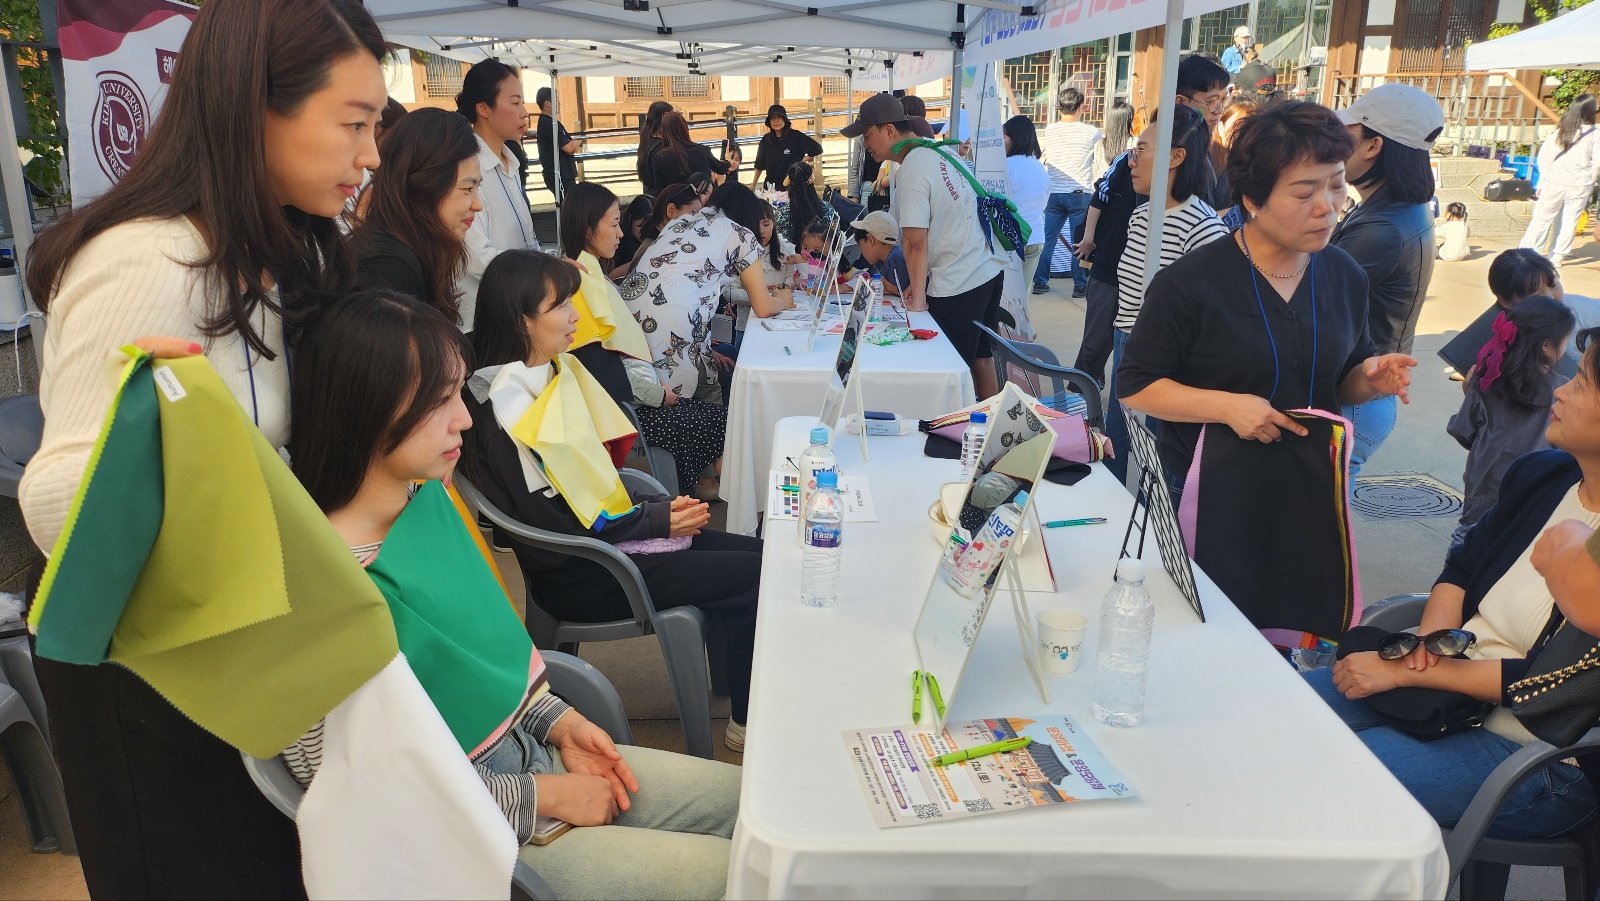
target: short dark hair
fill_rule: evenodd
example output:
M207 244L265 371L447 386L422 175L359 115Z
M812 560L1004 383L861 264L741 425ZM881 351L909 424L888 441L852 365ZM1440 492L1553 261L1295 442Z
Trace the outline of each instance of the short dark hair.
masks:
M1415 204L1426 203L1434 196L1435 188L1428 151L1410 147L1384 137L1377 156L1368 170L1358 179L1353 179L1352 184L1362 188L1382 182L1386 183L1390 196L1397 202ZM1384 136L1362 124L1364 140Z
M1012 142L1006 156L1028 156L1036 158L1042 156L1035 124L1029 116L1017 115L1003 123L1003 133Z
M1211 193L1213 176L1209 161L1210 130L1202 113L1186 105L1174 103L1172 111L1172 149L1184 149L1186 156L1171 180L1170 195L1181 202L1196 194L1205 197ZM1151 124L1157 122L1161 111L1157 110L1151 117Z
M927 109L925 100L918 95L906 94L899 98L903 110L908 117L926 117Z
M1177 93L1188 97L1225 87L1230 83L1230 75L1225 68L1213 59L1199 54L1191 54L1180 61L1177 74Z
M505 63L493 59L481 61L470 67L463 77L461 90L455 97L457 111L473 123L478 122L477 103L485 103L491 108L495 108L499 96L501 83L508 77L518 77L518 71Z
M317 388L300 392L291 406L291 454L294 472L318 506L328 513L352 502L374 460L393 451L435 409L452 398L471 367L471 348L455 324L436 308L389 289L369 289L336 301L296 347L292 360L295 383Z
M548 301L565 299L579 291L581 276L572 264L539 251L514 249L497 254L486 268L480 282L475 327L471 337L473 356L479 366L493 366L526 360L532 348L524 317L537 315L548 307Z
M1492 262L1488 271L1488 286L1498 302L1504 306L1514 304L1529 296L1546 293L1547 287L1556 285L1559 280L1557 269L1550 261L1532 248L1513 248L1502 252Z
M1081 108L1085 99L1083 92L1074 86L1068 85L1061 88L1058 93L1056 106L1059 113L1064 114L1076 114Z
M1313 102L1291 101L1270 106L1256 114L1248 116L1236 126L1226 168L1234 204L1240 204L1247 198L1259 206L1266 203L1282 173L1298 163L1307 162L1318 164L1342 163L1350 157L1355 141L1333 111Z
M562 251L567 258L576 260L586 247L589 233L596 227L612 206L619 204L618 198L612 191L600 184L590 181L581 181L566 193L559 211Z
M552 90L548 87L542 87L537 90L535 97L535 105L542 107L544 103L549 102L552 96Z
M674 183L665 186L655 195L651 214L642 232L647 237L656 238L668 220L669 207L684 207L698 199L698 191L692 185L681 183Z

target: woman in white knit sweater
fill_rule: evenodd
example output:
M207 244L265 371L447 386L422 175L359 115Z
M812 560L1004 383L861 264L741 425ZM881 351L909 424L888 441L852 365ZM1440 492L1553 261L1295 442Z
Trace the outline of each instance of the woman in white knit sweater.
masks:
M352 267L333 221L379 159L372 133L387 97L379 60L386 52L381 32L357 0L211 0L203 6L182 46L161 113L130 172L105 195L41 233L29 264L28 285L47 317L40 395L46 421L43 442L20 484L20 502L32 538L47 553L53 549L114 392L104 376L117 348L137 340L164 356L203 352L269 441L281 447L288 439L290 390L285 335L343 286ZM244 772L238 752L192 723L129 671L112 665L80 666L37 659L88 889L93 897L303 897L295 827L262 799Z

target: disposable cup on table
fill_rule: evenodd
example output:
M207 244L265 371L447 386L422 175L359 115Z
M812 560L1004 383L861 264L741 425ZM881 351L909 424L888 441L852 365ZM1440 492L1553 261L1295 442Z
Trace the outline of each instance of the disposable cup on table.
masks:
M1086 617L1074 611L1054 608L1041 611L1037 614L1037 632L1043 669L1054 674L1070 674L1077 670L1088 622Z

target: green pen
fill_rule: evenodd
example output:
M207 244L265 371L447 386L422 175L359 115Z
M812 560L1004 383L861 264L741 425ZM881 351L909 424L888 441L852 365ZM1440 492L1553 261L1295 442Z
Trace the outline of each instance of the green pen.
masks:
M943 719L946 713L946 707L942 697L936 677L931 673L925 673L929 689L930 697L941 720Z
M1105 517L1093 517L1086 518L1045 522L1045 528L1053 528L1091 524L1103 523L1107 521Z
M921 709L921 698L922 672L919 670L914 670L913 675L913 694L912 717L914 724L920 723Z
M993 754L1018 750L1031 745L1032 739L1027 737L1020 737L986 744L967 750L954 752L936 757L932 762L936 766L944 767L963 762L968 760Z

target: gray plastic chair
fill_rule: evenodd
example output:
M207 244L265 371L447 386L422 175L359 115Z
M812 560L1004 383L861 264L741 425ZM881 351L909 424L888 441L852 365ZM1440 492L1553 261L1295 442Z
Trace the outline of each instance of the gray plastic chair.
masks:
M632 617L598 624L560 621L537 605L540 586L535 573L523 572L526 591L525 624L537 647L571 651L581 642L616 640L654 634L659 642L677 703L688 754L713 759L705 613L690 605L657 610L639 570L629 557L604 541L534 528L517 521L488 502L469 480L458 475L454 482L466 503L516 542L551 553L585 558L601 564L619 583L627 597ZM621 469L622 480L629 489L665 493L663 488L646 474L630 469Z
M1042 345L1010 341L981 323L973 322L988 338L997 375L997 385L1003 386L1013 379L1012 369L1024 372L1026 380L1017 382L1047 406L1062 412L1081 412L1088 423L1098 429L1105 429L1104 410L1098 383L1086 372L1061 365L1052 351ZM1049 380L1052 391L1047 397L1044 392L1044 380Z
M34 853L52 853L58 851L74 856L77 851L71 828L63 786L46 738L21 695L9 685L0 683L0 747L4 753L19 795Z
M551 690L608 733L618 745L631 745L633 741L626 714L619 696L605 676L587 662L560 652L540 652L549 670ZM305 790L293 776L280 757L265 760L241 753L245 768L261 793L285 816L294 819ZM555 891L528 865L519 859L514 867L510 897L515 901L545 901L556 898Z
M21 394L0 399L0 496L17 498L17 487L25 467L37 451L42 440L43 416L37 394Z
M1600 728L1593 728L1574 744L1560 749L1540 740L1526 746L1498 765L1481 787L1454 828L1442 830L1450 866L1450 883L1459 882L1461 899L1504 899L1511 865L1562 867L1567 899L1594 899L1600 890L1600 861L1596 844L1600 839L1600 821L1553 838L1503 839L1485 835L1504 801L1524 782L1541 771L1548 763L1586 752L1600 751ZM1412 594L1392 597L1373 605L1363 614L1362 623L1390 631L1406 631L1419 625L1428 594Z
M640 456L649 466L650 472L663 487L666 494L676 497L680 492L675 459L667 449L651 446L647 440L635 406L630 403L619 403L618 405L632 423L638 434L630 456Z

